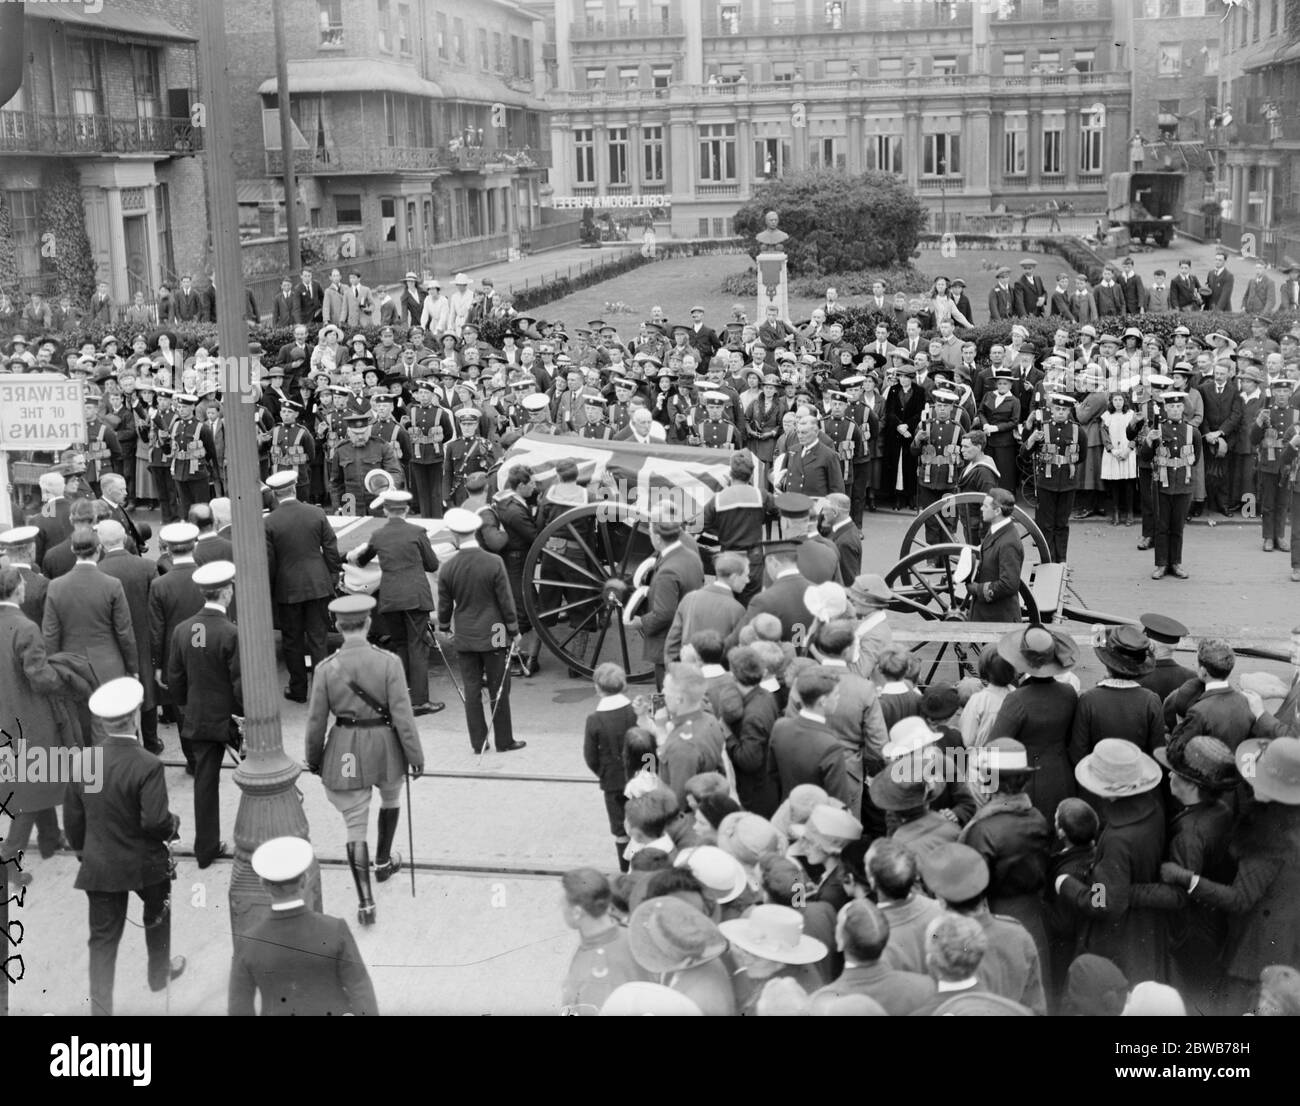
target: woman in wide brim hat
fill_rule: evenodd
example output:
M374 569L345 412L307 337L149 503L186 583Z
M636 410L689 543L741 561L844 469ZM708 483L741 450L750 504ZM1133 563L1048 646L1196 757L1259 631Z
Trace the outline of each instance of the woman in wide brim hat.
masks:
M1104 644L1093 646L1096 656L1111 675L1119 679L1135 680L1147 675L1154 669L1155 663L1148 637L1139 626L1122 625L1107 629Z
M634 959L654 979L693 999L706 1015L734 1014L734 999L729 972L720 959L727 947L727 941L712 921L692 905L672 896L661 896L641 902L633 912L628 925L628 945Z
M1107 628L1103 644L1094 645L1094 651L1108 675L1080 696L1073 725L1072 739L1077 755L1090 751L1101 739L1122 734L1148 753L1163 741L1166 732L1161 698L1137 681L1154 671L1154 659L1149 640L1141 626L1124 624Z
M1036 677L1055 677L1074 667L1077 657L1077 650L1072 639L1063 633L1039 624L1033 624L1004 635L997 643L997 652L1021 674Z
M1233 789L1240 781L1233 752L1224 742L1211 736L1199 735L1171 746L1160 746L1153 750L1153 757L1165 769L1205 792L1220 794Z

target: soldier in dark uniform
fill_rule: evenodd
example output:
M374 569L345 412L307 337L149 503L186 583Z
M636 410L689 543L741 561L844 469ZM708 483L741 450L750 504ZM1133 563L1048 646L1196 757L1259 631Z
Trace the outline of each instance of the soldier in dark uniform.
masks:
M615 376L612 381L613 400L609 409L609 422L613 433L617 434L629 425L633 408L631 401L637 392L637 382L626 377Z
M131 676L105 682L89 699L89 712L100 721L104 731L102 770L95 789L89 781L69 783L65 797L65 827L67 838L81 865L74 885L87 893L89 902L91 1014L111 1017L117 952L126 920L130 892L137 894L144 904L143 926L148 955L148 978L151 991L162 991L185 970L185 958L170 956L170 865L167 843L175 837L181 820L170 811L162 761L139 746L139 712L144 696L143 685Z
M389 393L377 393L371 399L372 409L375 419L372 429L372 438L389 446L393 451L401 471L401 475L398 479L398 488L405 488L407 471L413 456L413 449L409 433L394 416L394 397Z
M101 494L100 479L106 472L122 473L122 449L115 431L99 416L99 401L96 396L88 394L83 401L86 431L86 480L97 498Z
M773 496L752 484L755 467L753 457L747 451L733 454L730 460L730 484L714 495L703 511L702 526L704 531L716 536L721 552L736 552L744 555L749 563L749 577L745 588L736 598L746 606L762 587L764 562L763 542L767 524L778 516Z
M391 850L400 817L400 796L405 773L417 777L423 773L424 757L401 663L395 656L370 644L367 639L374 599L363 594L338 598L328 606L344 639L341 648L323 661L312 684L305 735L306 768L321 777L329 801L343 815L347 831L347 857L359 898L358 921L365 926L375 924L376 909L371 889L367 832L372 787L380 790L379 830L375 858L376 879L384 883L400 869L402 857ZM327 732L330 714L336 718Z
M830 388L825 397L829 404L829 413L822 421L822 430L839 456L843 475L845 492L849 493L855 478L855 464L860 457L865 457L866 451L861 428L849 415L850 395L845 391Z
M465 480L471 472L490 472L499 460L498 446L480 436L479 431L481 416L476 408L464 407L455 412L460 435L444 449L444 478L443 499L444 507L459 506L467 495Z
M271 474L290 470L296 473L297 497L306 502L310 491L311 467L315 460L316 446L311 434L297 422L302 405L286 398L281 403L282 424L273 429L269 455Z
M612 438L614 431L606 419L606 402L604 398L595 394L585 396L586 420L579 435L585 439L608 440Z
M1134 416L1126 432L1130 441L1138 440L1145 429L1158 426L1163 415L1162 404L1153 391L1155 385L1169 386L1172 382L1169 378L1153 374L1147 384L1140 383L1134 388L1132 397ZM1154 543L1155 523L1155 487L1152 472L1152 456L1137 449L1137 481L1141 514L1142 536L1136 547L1140 550L1151 549ZM1186 366L1188 373L1191 366Z
M841 379L841 385L849 401L846 407L846 417L856 425L861 439L861 446L855 452L852 465L852 485L850 490L850 518L861 530L865 511L876 512L875 490L873 486L873 460L880 434L879 418L872 404L863 397L862 389L866 382L864 375L851 375Z
M416 404L409 409L412 483L416 498L418 514L426 518L441 518L443 514L443 479L444 447L454 439L456 428L451 412L436 399L438 394L431 379L423 378L415 384Z
M726 394L720 391L709 390L704 394L704 402L706 417L696 425L696 444L709 448L728 450L735 450L742 447L743 439L740 430L726 415L729 406Z
M316 462L311 466L312 480L311 500L322 506L337 510L340 504L333 499L333 474L337 467L337 452L339 444L346 436L345 412L342 405L340 393L349 391L341 386L328 386L319 393L314 418L314 439L317 445Z
M1137 678L1137 682L1143 687L1154 692L1162 701L1188 681L1196 678L1196 672L1178 664L1173 655L1173 649L1188 633L1188 628L1174 619L1154 613L1140 615L1140 621L1152 645L1152 654L1156 664L1150 673Z
M229 1016L253 1016L255 994L260 994L262 1016L372 1016L378 1014L373 986L354 938L345 921L310 910L305 901L305 877L315 858L310 843L300 837L278 837L267 841L252 852L251 865L271 899L271 914L244 936L236 936L228 994Z
M1288 377L1277 377L1270 381L1271 405L1260 411L1249 428L1249 440L1255 451L1255 471L1258 479L1259 501L1264 551L1290 551L1291 547L1286 538L1288 489L1290 472L1281 462L1287 442L1293 434L1300 411L1291 406L1294 384Z
M216 452L210 424L195 417L195 408L199 399L190 393L176 396L178 415L171 428L171 478L176 491L178 510L183 517L188 515L189 507L196 502L207 503L210 498L211 465Z
M519 655L522 673L527 678L539 670L540 640L525 611L523 600L523 572L527 555L538 537L539 527L531 501L536 497L536 486L532 470L524 465L513 465L505 472L501 490L493 500L493 510L507 539L501 555L506 565L521 636Z
M344 417L348 439L338 447L337 466L331 476L331 501L342 506L344 514L366 514L371 498L365 484L367 473L380 467L398 482L402 476L400 465L391 447L371 437L372 417L369 413L351 413Z
M936 389L931 396L932 406L923 412L909 448L917 463L918 506L922 510L957 490L958 475L962 467L961 442L964 428L954 417L957 394L943 389ZM944 539L939 517L927 519L925 526L927 543L933 545L942 543Z
M1052 393L1047 397L1051 416L1045 425L1035 427L1022 446L1023 453L1034 458L1037 502L1035 520L1046 538L1052 561L1065 562L1067 558L1070 520L1075 493L1082 477L1081 467L1085 445L1082 429L1069 417L1076 401L1063 393Z
M1189 574L1182 567L1183 534L1192 498L1193 471L1202 454L1201 436L1197 430L1182 420L1186 392L1166 391L1162 396L1165 416L1159 428L1146 430L1139 452L1151 456L1156 506L1155 563L1151 578L1158 579L1170 574L1185 580Z

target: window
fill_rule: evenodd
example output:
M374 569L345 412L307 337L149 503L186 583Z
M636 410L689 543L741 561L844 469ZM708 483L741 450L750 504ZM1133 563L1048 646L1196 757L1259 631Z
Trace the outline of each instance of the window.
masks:
M1060 15L1060 0L1042 0L1041 18L1046 19L1057 19Z
M630 183L628 147L628 131L626 127L617 127L608 129L608 183L612 185L621 185Z
M960 135L953 133L923 134L923 173L928 176L937 176L952 177L961 175L960 154Z
M521 40L522 44L522 62L523 60L522 72L524 77L531 80L533 77L533 65L532 44L531 39L525 38Z
M706 124L699 127L700 181L713 183L734 182L736 178L736 124Z
M361 194L336 194L334 200L336 223L341 224L358 224L362 222Z
M404 55L410 55L412 51L410 35L410 4L397 4L397 43L399 52Z
M881 58L879 62L878 76L882 79L900 79L903 75L903 63L901 58Z
M1182 43L1161 43L1158 50L1158 75L1163 76L1177 76L1181 74L1182 64Z
M618 73L619 86L624 89L636 89L639 85L639 68L631 67L633 68L619 68Z
M1204 17L1206 14L1206 0L1181 0L1180 7L1180 15L1184 17Z
M1102 172L1103 158L1103 142L1104 128L1090 112L1084 112L1081 118L1080 147L1080 157L1079 172L1087 174L1096 174Z
M588 128L574 130L574 137L576 156L576 174L575 179L578 184L595 184L594 141L593 130Z
M654 67L652 70L652 86L656 89L667 89L672 79L673 71L672 67Z
M483 28L479 28L477 33L478 63L480 71L487 72L491 66L488 31Z
M956 57L934 57L932 64L932 73L936 75L948 76L957 74L958 66Z
M736 35L740 33L741 27L741 6L737 3L726 3L721 6L719 18L719 31L724 34Z
M330 48L343 48L342 0L318 0L318 4L320 35L320 46Z
M1095 68L1095 49L1076 49L1073 54L1072 65L1075 71L1082 73L1092 73Z
M1179 14L1179 0L1159 0L1159 17L1163 19L1177 18Z
M735 84L740 82L745 76L745 66L741 64L726 63L722 65L717 74L719 83L724 84Z
M1270 27L1270 34L1277 35L1279 28L1279 14L1281 6L1280 0L1274 0L1271 4Z
M698 237L703 239L708 238L710 225L708 217L700 217L698 220Z
M824 0L824 25L833 30L839 30L843 28L844 18L844 6L841 0Z
M845 149L845 140L841 135L832 137L823 137L810 141L809 146L810 163L812 168L839 169L845 169L847 164Z
M754 174L757 179L777 179L790 167L792 158L791 143L789 139L778 137L758 139L754 145Z
M664 142L662 126L645 126L641 128L642 142L642 178L645 183L659 183L664 181Z
M825 63L824 78L828 80L846 80L849 76L849 63L847 59L828 59Z
M1022 0L999 0L996 9L999 19L1004 20L1020 18L1023 14L1023 5Z
M68 45L71 67L71 83L73 91L73 112L75 116L76 138L81 139L92 139L97 135L98 117L102 112L102 98L99 60L94 44L87 39L70 39Z
M377 34L379 50L391 53L392 47L392 16L390 0L377 0Z
M868 137L867 150L867 166L869 170L901 175L903 171L902 151L903 139L902 134L877 134Z
M1035 71L1039 73L1057 73L1061 66L1061 56L1059 51L1039 51Z
M772 78L774 82L789 82L793 81L795 72L795 63L792 61L778 61L772 63Z
M1221 54L1220 45L1217 41L1205 43L1204 64L1204 75L1217 75L1220 70L1220 64Z
M585 70L585 85L588 90L598 90L605 88L606 72L604 68L589 68Z
M462 65L466 63L466 47L464 21L460 18L454 18L452 24L452 43L455 60Z
M6 140L12 142L26 138L28 133L24 93L21 87L6 104L2 105L3 111L0 115L0 141Z
M13 239L15 244L20 274L36 274L40 268L40 255L38 201L39 193L35 190L8 191L4 193L11 214Z
M591 32L604 30L604 15L605 7L604 0L585 0L584 9L586 31Z
M1255 2L1251 7L1250 15L1253 24L1252 37L1252 42L1258 42L1260 38L1262 0L1255 0Z
M1159 138L1173 141L1178 139L1180 100L1161 100L1157 102L1158 112L1157 121Z
M1044 112L1042 117L1043 135L1043 148L1042 171L1044 175L1060 175L1064 173L1063 147L1064 143L1065 121L1064 112Z
M436 45L439 58L449 60L449 49L448 18L445 13L437 12L435 17L436 35Z
M131 47L137 118L143 119L153 118L158 112L160 92L158 53L155 49L147 47Z
M1026 71L1025 62L1025 55L1023 52L1003 53L1003 74L1009 76L1024 76Z
M1008 176L1022 176L1028 173L1028 119L1027 114L1016 113L1004 115L1004 138L1003 175Z
M771 12L773 25L777 27L792 28L795 22L797 5L796 0L771 0Z

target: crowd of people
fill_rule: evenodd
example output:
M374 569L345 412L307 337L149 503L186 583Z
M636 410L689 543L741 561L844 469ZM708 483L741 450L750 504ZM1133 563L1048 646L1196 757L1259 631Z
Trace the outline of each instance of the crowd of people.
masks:
M986 358L957 332L974 317L944 280L902 325L882 306L871 343L849 343L834 294L805 322L735 317L716 331L699 305L674 324L657 307L629 340L600 318L578 328L515 313L458 275L453 296L410 273L400 297L347 291L337 270L323 289L307 273L281 292L294 338L276 351L251 346L251 417L256 423L277 626L283 635L287 699L308 704L307 763L344 819L361 925L377 920L371 881L393 877L400 783L424 769L417 719L443 709L429 698L429 649L455 645L472 749L521 750L509 708L510 679L539 671L541 640L524 607L523 565L545 525L605 490L582 485L576 461L558 461L553 481L506 457L519 438L552 435L730 451L727 480L697 520L667 503L647 512L655 561L642 609L628 617L660 694L628 699L626 671L601 664L583 751L601 786L621 874L581 870L564 878L566 917L582 937L563 1003L571 1012L1060 1013L1296 1011L1300 897L1297 688L1234 689L1230 646L1201 641L1196 672L1172 665L1168 645L1186 632L1165 618L1113 629L1097 652L1108 677L1085 691L1072 675L1074 645L1052 628L1019 625L981 659L979 679L921 688L911 654L891 646L885 581L860 572L869 514L884 506L921 510L960 490L980 494L959 522L979 555L971 586L973 620L1018 624L1021 544L1010 521L1020 493L1030 491L1053 559L1067 560L1070 520L1108 511L1116 527L1140 519L1156 576L1182 577L1182 531L1190 512L1260 509L1265 550L1289 551L1300 582L1300 554L1286 539L1300 492L1300 329L1273 340L1261 315L1246 343L1176 328L1168 345L1136 324L1112 335L1070 315L1045 349L1016 321ZM241 744L242 689L221 396L233 383L215 350L186 355L166 329L140 329L124 353L114 335L71 351L48 338L12 335L8 372L63 372L84 384L86 440L48 462L22 524L0 536L0 628L5 634L0 723L53 746L110 744L141 828L129 843L104 839L120 797L22 789L0 860L18 859L35 829L41 854L76 848L91 906L92 1007L108 1014L127 891L142 891L150 917L150 984L161 990L185 967L166 940L167 852L178 831L156 760L159 722L175 722L194 783L194 852L201 868L227 855L217 805L221 760ZM363 545L341 557L326 512L384 516ZM230 1008L247 1009L249 979L272 995L249 947L239 947ZM1027 261L1009 301L1019 315L1048 313ZM297 853L262 865L288 903L302 874ZM453 547L436 552L411 515L444 520ZM384 320L373 347L352 310L366 304ZM381 795L374 859L366 834L372 788ZM140 508L161 513L155 559Z

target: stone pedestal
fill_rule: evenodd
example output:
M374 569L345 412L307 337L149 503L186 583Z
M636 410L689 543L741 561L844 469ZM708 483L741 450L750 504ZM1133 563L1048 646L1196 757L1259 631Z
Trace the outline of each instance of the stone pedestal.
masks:
M754 324L759 326L767 317L767 309L770 304L777 304L779 318L786 321L790 318L788 304L788 259L786 253L768 252L758 253L756 260L758 274L757 287L757 306Z

